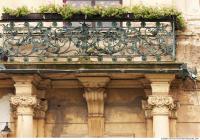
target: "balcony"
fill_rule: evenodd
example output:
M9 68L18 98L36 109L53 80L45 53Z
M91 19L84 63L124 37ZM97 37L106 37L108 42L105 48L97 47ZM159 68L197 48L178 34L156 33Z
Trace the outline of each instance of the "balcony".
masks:
M64 19L59 13L46 13L42 14L38 13L31 13L27 15L19 17L3 14L1 22L1 46L0 50L1 62L6 68L6 71L17 73L17 71L21 72L25 70L29 72L37 72L40 70L47 72L67 72L71 73L84 72L109 72L137 72L135 73L152 72L175 73L180 72L182 63L176 63L176 45L175 34L177 27L177 17L173 15L167 16L162 16L158 18L138 18L132 13L124 13L120 17L116 16L105 16L103 17L99 15L91 16L81 13L74 14L68 19Z
M32 20L28 18L22 19L18 18L14 19L10 18L2 20L1 47L1 59L8 62L21 62L25 63L42 62L60 62L71 63L90 62L105 63L109 62L113 63L120 62L149 61L175 61L175 17L167 17L160 19L144 20L146 19L134 20L133 15L127 13L123 19L101 18L88 18L83 15L78 15L71 19L63 23L59 17L55 16L56 18L49 19L49 18L36 19L32 18Z

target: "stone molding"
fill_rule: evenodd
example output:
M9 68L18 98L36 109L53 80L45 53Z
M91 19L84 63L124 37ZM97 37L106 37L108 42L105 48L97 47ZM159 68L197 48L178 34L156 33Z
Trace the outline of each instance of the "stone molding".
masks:
M105 87L110 80L110 78L108 77L78 77L78 79L84 87L90 88L94 88Z
M171 96L165 95L167 96L159 95L151 95L151 97L150 95L148 99L148 103L152 108L152 115L169 115L169 110L172 110L174 108L174 104L173 99Z

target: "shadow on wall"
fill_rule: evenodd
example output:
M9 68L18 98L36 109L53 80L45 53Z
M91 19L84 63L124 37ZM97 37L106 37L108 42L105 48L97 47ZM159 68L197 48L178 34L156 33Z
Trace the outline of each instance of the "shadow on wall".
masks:
M139 97L136 97L133 101L131 105L133 106L133 109L135 113L140 113L142 110L142 100L146 99L142 96L137 96Z
M55 116L54 121L55 119L55 124L52 131L52 137L59 137L63 134L63 130L65 125L64 123L65 119L65 109L61 108L61 105L57 105L58 110L57 108L55 111Z

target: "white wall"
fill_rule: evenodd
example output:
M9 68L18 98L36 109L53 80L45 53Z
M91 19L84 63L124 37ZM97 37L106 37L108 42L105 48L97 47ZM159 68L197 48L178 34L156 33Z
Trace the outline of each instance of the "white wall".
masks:
M1 96L0 101L0 113L1 111L0 116L0 131L4 128L6 123L4 122L10 122L10 105L9 101L11 94L3 94L3 96Z

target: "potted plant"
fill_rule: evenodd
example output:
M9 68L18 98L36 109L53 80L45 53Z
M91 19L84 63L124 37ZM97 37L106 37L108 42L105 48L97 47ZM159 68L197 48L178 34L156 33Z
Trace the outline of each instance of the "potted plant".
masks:
M177 29L184 29L185 27L185 23L182 14L175 9L173 8L156 8L143 6L123 7L112 7L114 6L108 7L101 7L97 6L93 7L88 7L76 8L70 5L66 5L60 6L53 5L49 5L41 6L37 11L33 13L27 7L23 6L16 9L6 8L4 8L4 12L2 16L2 20L5 21L77 21L75 22L84 21L118 21L138 21L142 22L147 21L160 22L164 21L171 22L175 22L176 28Z

